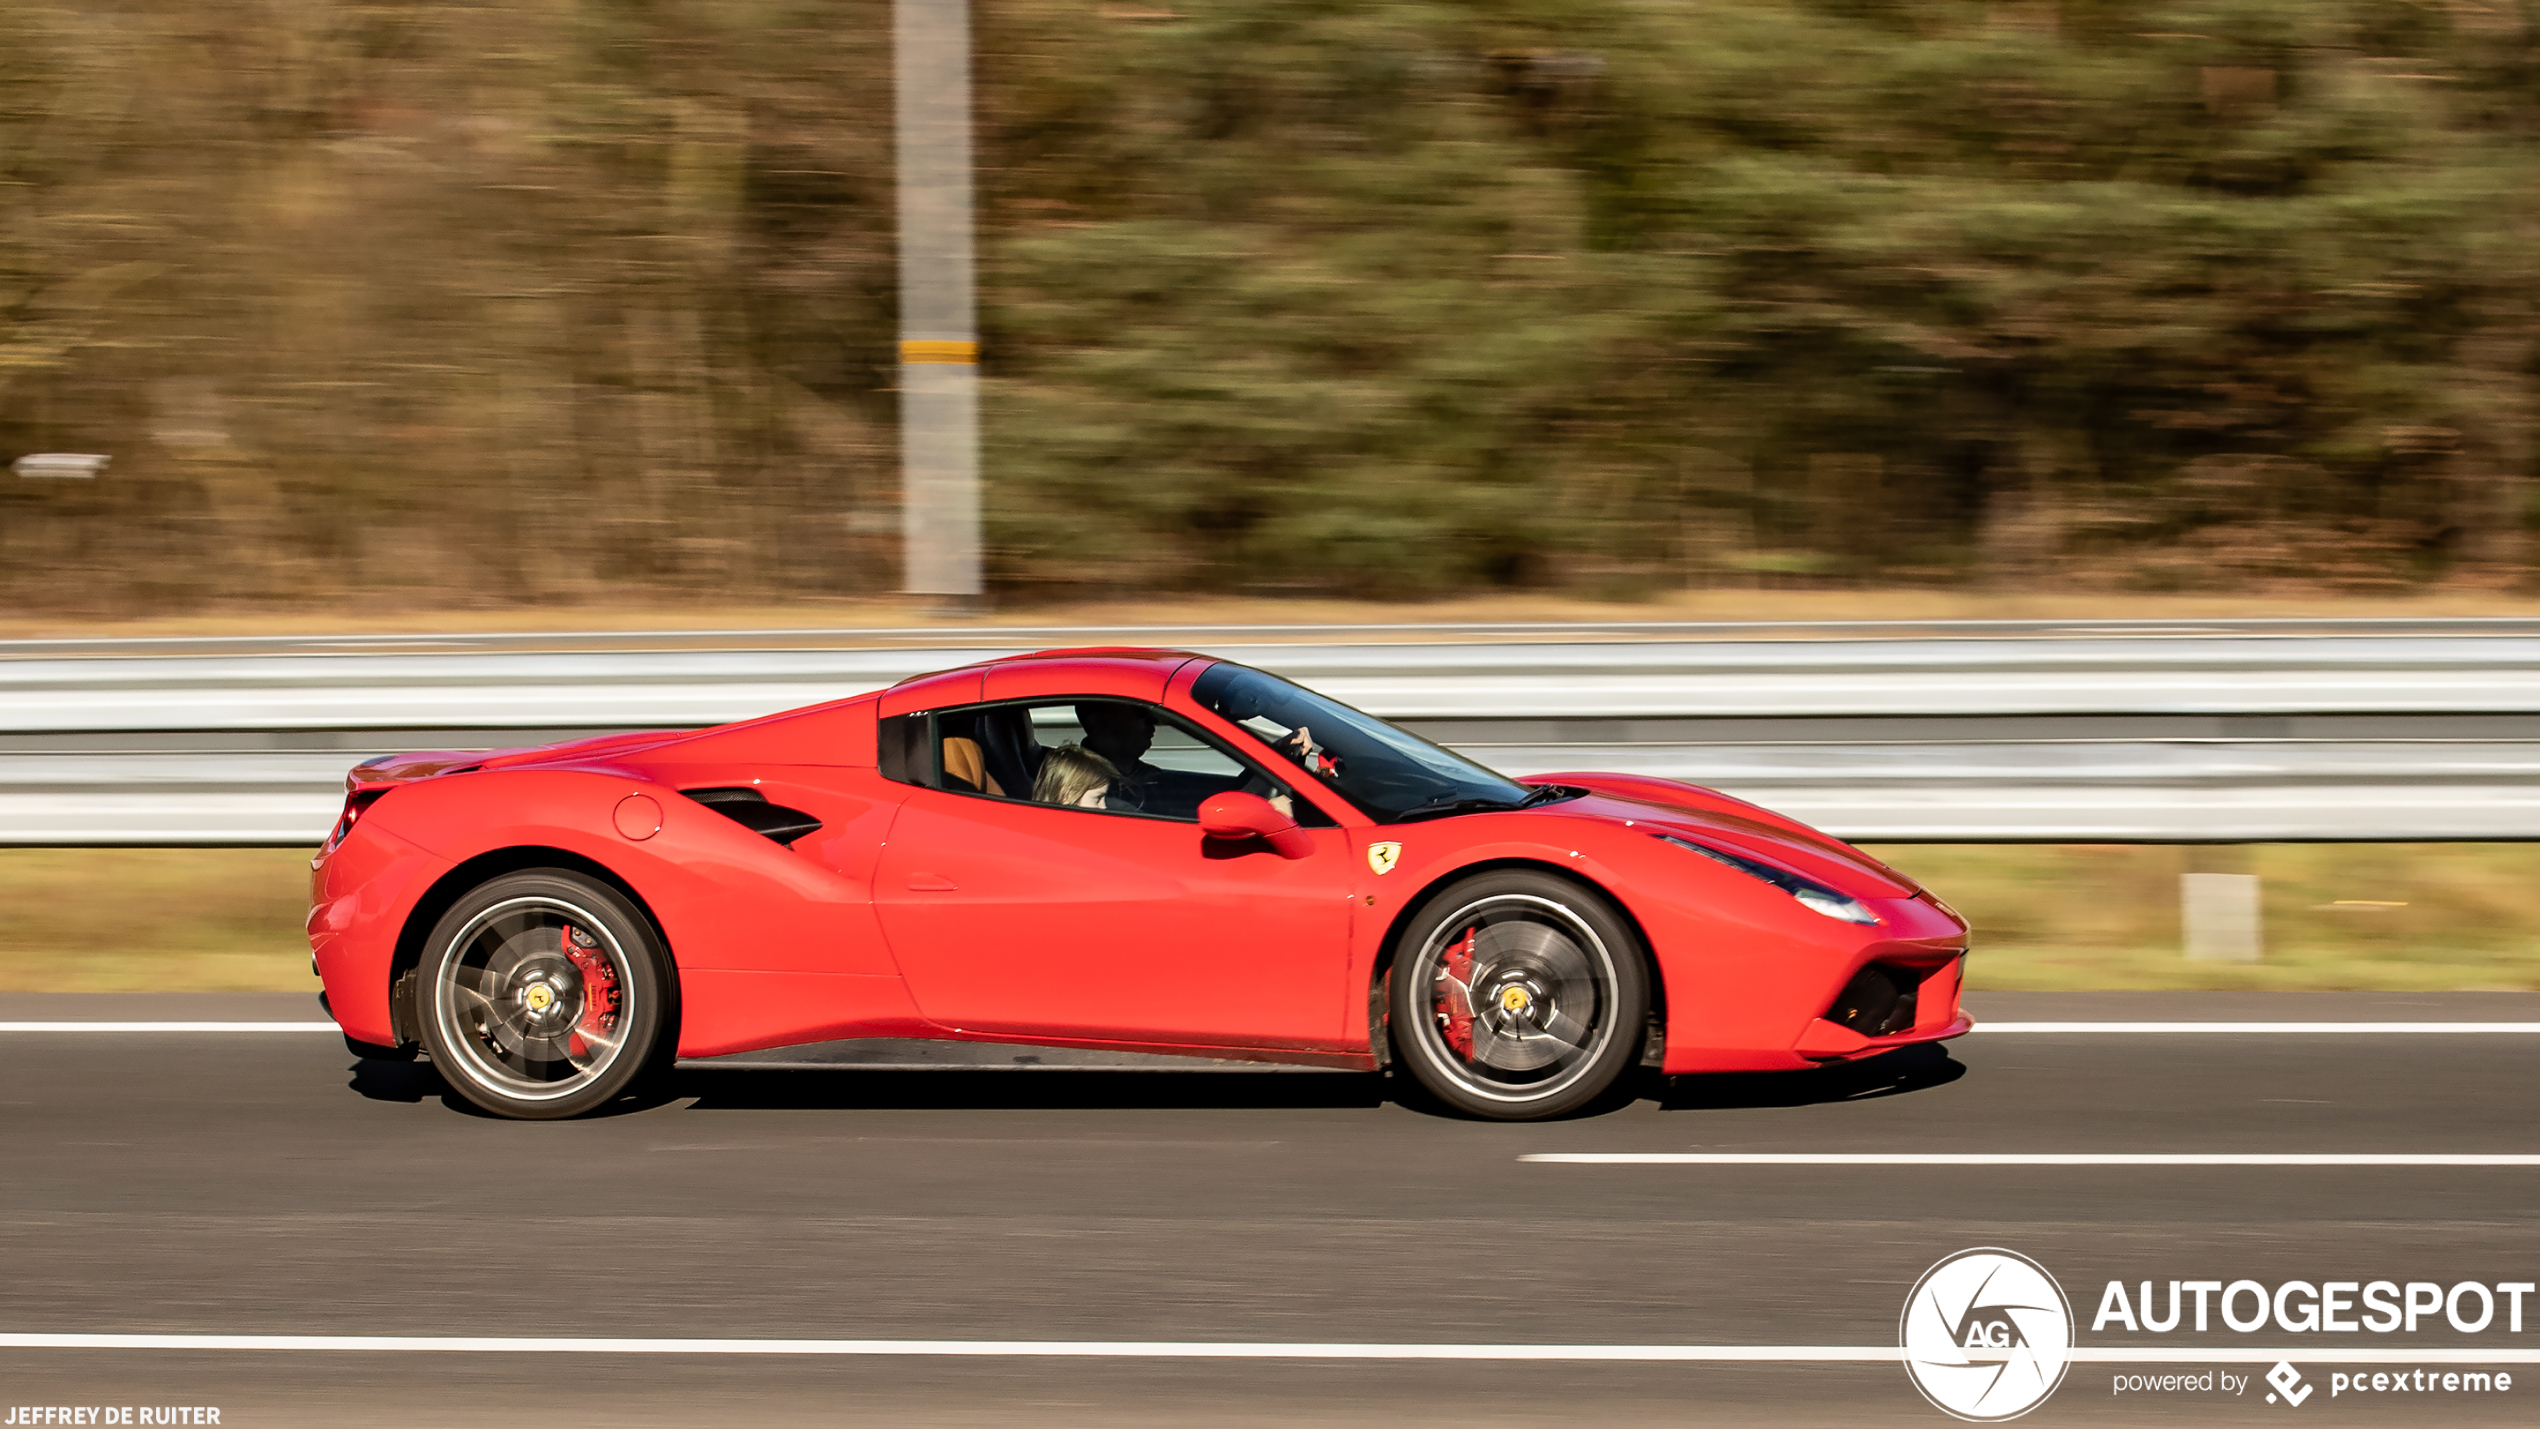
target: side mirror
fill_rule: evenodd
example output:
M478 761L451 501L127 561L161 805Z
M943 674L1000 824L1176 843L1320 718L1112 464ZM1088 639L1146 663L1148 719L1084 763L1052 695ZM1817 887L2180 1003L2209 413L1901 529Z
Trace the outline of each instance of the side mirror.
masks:
M1313 851L1312 839L1290 817L1281 813L1262 796L1239 791L1228 791L1211 796L1198 809L1198 820L1206 837L1231 840L1257 838L1266 842L1281 856L1292 859L1305 857Z

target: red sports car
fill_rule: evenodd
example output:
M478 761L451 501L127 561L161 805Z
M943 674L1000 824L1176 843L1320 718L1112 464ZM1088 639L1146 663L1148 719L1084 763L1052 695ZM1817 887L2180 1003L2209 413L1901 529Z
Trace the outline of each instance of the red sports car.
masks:
M1362 1069L1400 1066L1448 1107L1491 1119L1554 1117L1596 1101L1633 1065L1675 1073L1803 1068L1966 1033L1958 998L1967 927L1944 903L1855 849L1761 808L1696 786L1644 777L1565 772L1513 780L1272 674L1186 651L1082 648L998 660L911 679L876 693L698 732L625 734L519 751L390 755L354 768L341 817L315 860L310 934L330 1010L360 1052L429 1057L455 1090L491 1112L526 1118L570 1117L614 1100L673 1059L857 1037L960 1039L1173 1053Z

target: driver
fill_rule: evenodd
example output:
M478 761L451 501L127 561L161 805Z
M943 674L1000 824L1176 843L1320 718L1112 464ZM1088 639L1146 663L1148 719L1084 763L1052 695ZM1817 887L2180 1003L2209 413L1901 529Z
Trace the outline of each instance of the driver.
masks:
M1109 763L1123 781L1144 786L1166 772L1145 762L1144 756L1153 745L1156 723L1152 715L1135 705L1107 702L1091 702L1074 705L1074 713L1083 732L1082 747Z
M1126 702L1090 701L1072 707L1083 733L1082 748L1109 764L1118 773L1110 788L1109 807L1181 818L1195 817L1199 804L1211 795L1236 786L1210 776L1159 767L1143 758L1153 746L1157 727L1156 717L1144 707ZM1291 812L1287 796L1274 788L1268 797L1284 813Z

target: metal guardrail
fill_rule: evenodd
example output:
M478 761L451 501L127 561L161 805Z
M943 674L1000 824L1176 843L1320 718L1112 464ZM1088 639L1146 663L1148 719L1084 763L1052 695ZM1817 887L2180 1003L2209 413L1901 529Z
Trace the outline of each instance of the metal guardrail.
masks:
M1427 733L1511 773L1597 768L1683 778L1719 787L1860 840L2125 840L2540 838L2540 621L2480 622L1955 623L1943 626L1385 626L1283 632L1231 629L736 632L113 642L0 642L0 844L283 844L312 842L334 814L346 766L388 749L526 744L601 730L709 725L861 692L915 673L1049 644L1177 644L1272 669Z

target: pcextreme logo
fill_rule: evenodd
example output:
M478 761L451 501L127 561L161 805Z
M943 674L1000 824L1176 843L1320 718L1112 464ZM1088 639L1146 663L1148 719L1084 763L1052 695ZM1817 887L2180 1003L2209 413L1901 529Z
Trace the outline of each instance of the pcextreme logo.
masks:
M2020 1417L2051 1396L2071 1364L2076 1323L2069 1303L2057 1281L2036 1261L2000 1248L1975 1248L1948 1256L1925 1272L1909 1294L1900 1321L1900 1348L1914 1385L1935 1407L1963 1421L2000 1422Z

